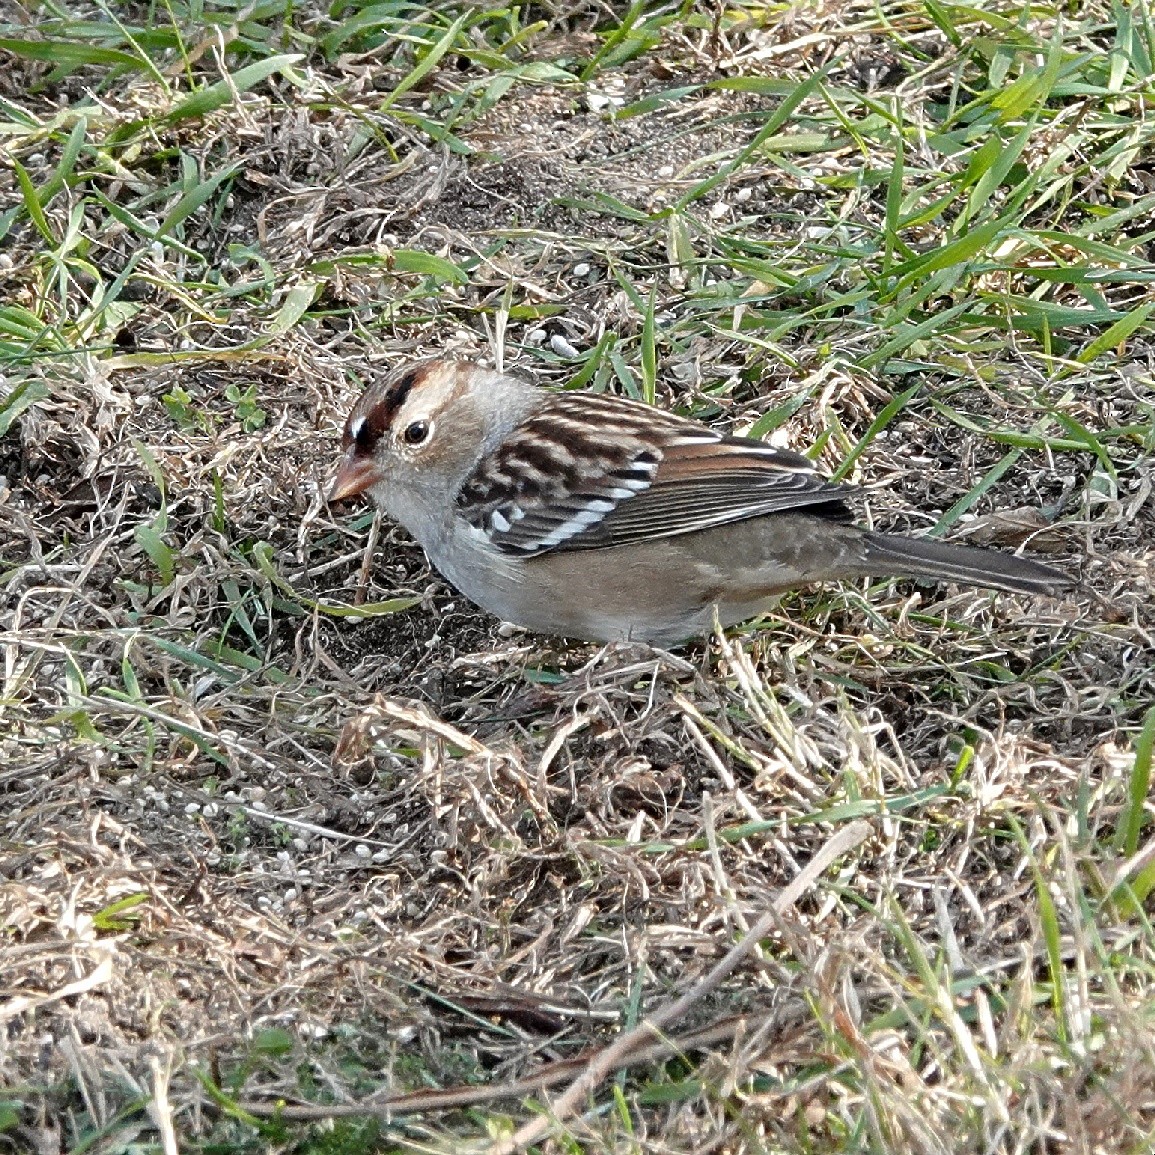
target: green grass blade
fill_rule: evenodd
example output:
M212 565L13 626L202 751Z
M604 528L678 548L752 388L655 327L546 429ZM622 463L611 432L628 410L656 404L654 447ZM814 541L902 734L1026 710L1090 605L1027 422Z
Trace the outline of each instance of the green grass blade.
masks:
M383 111L390 108L400 96L417 85L432 71L454 44L459 34L472 17L472 12L467 9L428 50L417 65L385 96L378 108Z
M1155 309L1155 302L1147 302L1132 310L1103 333L1090 342L1078 356L1077 360L1082 364L1088 364L1107 352L1122 344L1145 323Z
M654 405L656 400L657 358L655 339L655 311L656 285L651 288L644 315L641 345L642 397L647 404Z
M1128 781L1127 802L1117 828L1115 843L1118 850L1128 857L1134 855L1138 850L1141 831L1147 815L1148 798L1151 780L1153 753L1155 749L1155 706L1151 706L1147 712L1135 744L1135 755Z
M272 57L244 66L228 77L184 98L165 115L164 120L171 125L185 120L198 119L233 103L239 93L246 92L275 73L281 73L294 82L300 83L292 67L304 58L302 54L292 53Z
M16 174L25 210L37 230L49 246L55 247L58 242L45 216L40 197L27 171L16 158L12 156L11 163Z

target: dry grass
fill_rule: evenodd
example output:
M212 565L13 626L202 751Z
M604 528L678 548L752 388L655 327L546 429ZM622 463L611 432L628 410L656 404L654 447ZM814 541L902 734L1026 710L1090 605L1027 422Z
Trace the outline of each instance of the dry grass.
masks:
M5 5L0 86L0 582L0 1151L497 1150L627 1031L694 988L825 848L870 825L743 956L539 1141L550 1152L1148 1152L1155 1141L1153 850L1146 792L1155 727L1150 276L1152 37L1144 8L1027 12L868 5L600 10L210 5L207 10L71 4L44 10ZM1044 552L1085 579L1076 596L1049 603L893 583L800 592L758 624L678 653L566 646L500 629L438 581L404 533L322 500L340 422L365 379L399 358L441 350L637 396L797 446L867 489L864 517Z

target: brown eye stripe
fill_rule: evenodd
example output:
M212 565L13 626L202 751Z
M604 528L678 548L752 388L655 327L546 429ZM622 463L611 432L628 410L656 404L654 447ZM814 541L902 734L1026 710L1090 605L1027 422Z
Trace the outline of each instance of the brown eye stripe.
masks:
M377 439L391 427L394 417L404 405L417 381L419 374L417 369L406 371L398 380L389 383L381 400L376 403L368 413L368 426Z
M427 367L417 366L407 370L395 379L387 378L381 385L366 392L349 417L344 433L343 441L346 448L355 444L359 453L371 453L380 439L390 428L396 415L403 406Z

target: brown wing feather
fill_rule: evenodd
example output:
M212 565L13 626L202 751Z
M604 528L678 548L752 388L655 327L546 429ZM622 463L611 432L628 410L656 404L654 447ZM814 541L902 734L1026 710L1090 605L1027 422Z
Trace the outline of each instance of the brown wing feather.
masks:
M675 536L721 524L806 507L821 515L844 519L849 515L844 502L849 490L821 479L808 459L754 440L724 436L697 423L636 403L590 394L554 394L489 456L482 460L456 497L468 520L504 551L530 557L545 552L609 547L649 538Z
M674 536L728 523L805 508L816 515L844 521L851 517L846 499L853 489L829 483L815 472L809 460L743 438L725 438L715 446L686 445L672 447L663 458L651 487L608 512L600 521L558 548L571 549L600 548L625 544L645 538Z

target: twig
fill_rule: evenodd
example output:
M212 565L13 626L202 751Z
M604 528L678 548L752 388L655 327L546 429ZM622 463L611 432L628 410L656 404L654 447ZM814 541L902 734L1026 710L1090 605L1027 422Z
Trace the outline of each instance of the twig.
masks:
M163 1066L159 1056L154 1054L149 1058L153 1082L153 1094L149 1107L149 1111L160 1134L164 1155L180 1155L173 1123L173 1112L169 1096L169 1090L171 1075L172 1057L171 1053L166 1056Z
M521 1079L490 1086L462 1085L441 1089L374 1096L355 1104L312 1105L242 1101L237 1104L238 1109L258 1117L274 1117L301 1120L313 1120L342 1117L387 1116L471 1106L504 1099L519 1099L572 1078L599 1052L587 1051L572 1058L551 1063L535 1074ZM709 1026L677 1039L657 1040L623 1058L620 1067L662 1060L672 1055L684 1054L731 1039L748 1021L748 1016L730 1016Z
M372 521L362 556L362 560L358 580L358 584L354 594L353 605L363 605L366 599L368 586L375 553L379 538L382 521L382 514L378 511Z

